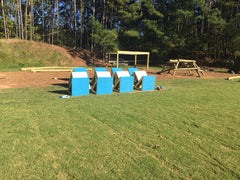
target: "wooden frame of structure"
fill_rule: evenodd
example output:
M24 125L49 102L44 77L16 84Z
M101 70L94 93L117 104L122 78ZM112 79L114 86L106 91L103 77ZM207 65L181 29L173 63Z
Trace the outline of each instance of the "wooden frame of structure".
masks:
M170 59L169 62L169 64L173 64L174 68L172 69L173 71L173 75L175 75L176 71L180 70L184 70L189 71L190 74L191 70L195 70L199 76L200 78L201 76L201 72L204 77L205 75L204 73L196 63L196 60L192 60L180 59L173 59L175 60ZM180 68L178 67L180 63L182 63L190 65L191 67ZM171 68L169 71L170 73Z
M193 71L196 71L200 78L202 73L203 76L205 76L204 72L200 68L196 63L196 60L177 59L170 59L168 63L169 65L170 63L170 68L169 70L165 70L166 66L164 66L161 72L158 73L161 74L163 72L168 71L169 74L171 70L173 71L173 75L175 75L176 71L182 70L183 71L189 71L190 74L192 70ZM185 67L179 68L179 64L183 64L188 67Z
M110 59L110 55L113 54L117 55L117 69L119 66L119 56L120 54L129 55L135 55L135 62L134 64L136 68L137 64L137 55L147 55L147 69L149 69L149 58L150 54L149 52L145 52L131 51L118 51L114 52L107 52L106 55L108 55L108 62Z

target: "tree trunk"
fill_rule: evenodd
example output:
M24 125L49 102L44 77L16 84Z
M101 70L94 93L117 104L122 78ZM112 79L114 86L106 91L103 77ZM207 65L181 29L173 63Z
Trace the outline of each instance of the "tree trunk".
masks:
M52 14L53 18L52 19L52 44L54 44L54 33L55 19L55 11L56 3L55 5L56 1L56 0L55 1L55 3L53 0L53 5Z
M15 30L16 38L18 38L18 33L17 20L17 12L16 10L14 17L15 26Z
M56 0L56 4L57 14L57 44L59 44L59 13L58 0Z
M34 40L34 5L33 0L31 0L31 20L32 26L31 24L32 30L32 37Z
M32 41L32 15L31 12L32 14L31 10L32 12L32 8L29 12L30 22L30 41ZM30 0L30 7L32 6L31 3L32 5L32 0Z
M204 32L204 24L205 18L205 14L203 14L203 18L201 24L201 34L205 33Z
M19 0L19 8L20 18L21 32L21 39L24 39L23 24L22 12L21 5L21 0Z
M113 11L113 7L111 10L111 14L110 27L111 31L113 28L113 24L114 18Z
M106 18L105 15L106 9L105 4L106 6L105 1L106 0L103 0L103 6L102 4L103 8L102 21L102 26L104 30L105 28L105 22ZM103 48L101 49L102 53L103 62L105 63L105 49Z
M51 5L49 5L48 10L48 42L50 45L51 41L51 36L50 38L51 34L51 29L50 25L51 21L51 15L50 17L51 11Z
M91 57L93 60L93 65L95 60L94 46L94 39L93 38L94 30L92 27L92 32L91 45ZM93 11L92 15L95 19L95 0L93 0Z
M42 0L42 34L43 32L42 37L44 43L45 36L44 31L45 31L44 20L44 0Z
M1 0L2 12L3 19L4 25L4 31L5 39L7 39L7 34L6 25L5 14L4 7L3 0Z
M71 26L72 27L74 27L73 19L73 15L72 17L73 13L72 0L70 2L70 12L69 21L71 32L72 30Z
M27 14L28 4L28 0L26 0L25 14L25 38L27 41L28 36L27 38Z
M103 0L103 6L102 4L103 7L102 20L103 29L105 29L105 0Z
M19 1L17 0L17 8L18 22L18 33L20 40L21 38L21 31L20 18L20 14Z
M77 24L76 9L76 0L74 0L74 55L76 55L76 50L77 46L76 48L76 44L77 40L76 42L77 36Z
M80 0L80 7L81 15L80 20L81 24L80 31L80 48L82 48L82 43L83 29L83 16L84 12L83 14L84 9L82 1L84 0Z
M64 10L65 22L64 26L65 28L63 29L67 30L67 8L68 0L65 0L65 12ZM64 41L65 39L65 46L67 46L67 40L68 36L67 38L68 34L68 32L65 36Z

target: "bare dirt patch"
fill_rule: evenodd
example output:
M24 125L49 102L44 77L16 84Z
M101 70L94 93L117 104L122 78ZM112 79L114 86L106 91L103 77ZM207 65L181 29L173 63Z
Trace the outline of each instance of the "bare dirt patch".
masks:
M54 85L67 85L70 77L71 72L56 72L52 71L48 72L35 72L37 73L29 72L25 72L22 71L18 72L1 72L0 75L0 89L11 88L33 87L44 87ZM218 78L223 79L234 76L239 76L239 74L235 74L216 72L204 72L206 76L199 77L196 72L192 72L190 73L183 71L181 71L177 72L175 76L166 72L162 73L163 74L158 74L159 70L147 70L148 75L155 75L157 80L174 79L185 79L189 78L204 79L216 79ZM94 71L89 69L88 73L90 78L94 77L93 76Z

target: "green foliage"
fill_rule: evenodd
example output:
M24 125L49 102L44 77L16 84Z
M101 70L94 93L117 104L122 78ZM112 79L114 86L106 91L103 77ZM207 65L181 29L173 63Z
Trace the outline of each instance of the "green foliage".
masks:
M0 20L0 39L4 38L4 29L3 26L4 28L2 17Z
M181 22L185 19L190 19L191 21L192 16L193 18L194 12L192 11L180 9L179 8L175 14L179 20L177 21L180 22Z
M150 0L118 0L92 1L88 0L82 1L77 1L76 8L76 16L82 18L81 22L78 18L76 26L76 36L75 38L74 9L74 3L71 1L61 0L55 1L49 0L43 2L44 26L42 26L42 8L41 1L33 1L34 19L34 40L38 41L42 41L44 36L44 41L50 43L53 38L53 43L71 47L80 45L84 48L88 49L94 46L92 39L93 37L98 46L94 50L103 54L104 48L109 49L118 49L133 50L158 52L159 57L168 52L166 58L171 58L180 53L183 57L190 57L203 60L203 56L191 56L197 52L203 52L206 57L211 57L214 61L223 63L234 59L233 54L239 50L238 37L240 33L240 23L239 2L235 0L227 1L222 0L214 1L198 0L188 1L176 0L172 1ZM19 37L20 28L16 0L12 1L4 1L7 28L7 32L10 38L14 38ZM25 1L21 1L22 13L22 21L25 22ZM0 22L0 38L3 38L3 22L1 17ZM28 34L30 23L28 15L27 24ZM92 15L99 24L97 24L91 20ZM57 32L57 30L57 17L59 17L59 27ZM151 61L159 61L152 56L151 56ZM55 2L58 2L58 12L56 8ZM96 31L92 35L92 28ZM84 2L82 8L80 2ZM27 8L29 15L30 7ZM172 54L173 50L177 53Z
M144 19L143 22L144 25L147 30L148 28L148 31L153 31L157 38L159 38L163 36L164 34L164 32L162 32L158 25L158 22L155 20Z
M210 25L214 25L214 27L220 31L223 30L224 26L226 25L226 21L221 17L221 13L218 9L214 9L213 12L212 10L210 14L209 12L208 21Z
M142 1L144 9L148 11L149 15L156 17L154 18L156 19L163 18L164 16L163 14L156 10L156 8L155 8L152 0L144 0Z
M107 51L114 51L118 50L118 40L117 42L118 35L117 31L115 29L111 30L103 29L102 25L96 20L92 17L91 20L91 22L94 34L93 32L93 34L94 42L102 48L103 48Z
M240 56L240 51L236 50L234 53L235 56Z
M62 86L55 86L43 88L33 88L1 89L0 94L0 133L1 144L0 153L1 179L141 179L239 179L240 163L239 137L240 133L239 114L239 82L221 80L183 79L181 80L165 80L157 81L155 85L161 85L165 88L172 88L172 91L139 92L96 96L92 94L88 96L74 97L67 99L62 99L58 97L67 92L67 88Z
M125 8L124 9L120 9L119 11L120 19L125 23L129 23L137 21L138 19L142 17L141 6L140 2L136 2L132 4L125 4Z
M125 31L124 34L124 35L129 37L140 38L140 35L138 31L134 30L127 30L129 31Z
M3 39L4 37L4 33L2 32L0 32L0 39Z

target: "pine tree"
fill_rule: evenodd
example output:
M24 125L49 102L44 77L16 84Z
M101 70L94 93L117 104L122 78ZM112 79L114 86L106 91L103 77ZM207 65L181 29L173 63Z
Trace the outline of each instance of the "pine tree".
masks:
M1 0L2 13L4 28L4 35L6 40L7 38L7 31L6 29L7 25L6 27L5 13L3 0Z

